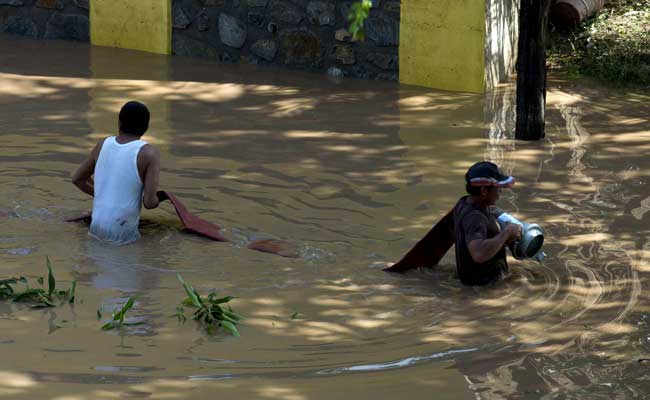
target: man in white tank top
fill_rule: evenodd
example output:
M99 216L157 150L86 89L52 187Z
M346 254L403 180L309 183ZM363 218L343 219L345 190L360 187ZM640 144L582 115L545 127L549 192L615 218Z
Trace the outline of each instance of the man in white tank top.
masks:
M73 175L72 181L82 191L94 197L93 201L92 220L89 233L94 238L114 244L121 245L136 241L140 236L138 228L142 204L147 209L157 208L159 201L156 194L159 182L160 158L158 151L141 139L148 128L150 115L146 105L132 100L124 105L119 114L119 135L105 138L98 143Z

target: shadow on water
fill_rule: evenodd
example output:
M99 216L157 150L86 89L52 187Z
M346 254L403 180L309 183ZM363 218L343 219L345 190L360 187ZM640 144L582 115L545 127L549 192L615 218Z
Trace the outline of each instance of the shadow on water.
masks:
M549 94L548 137L537 144L510 141L514 116L513 93L507 86L486 96L446 93L383 82L333 81L321 75L228 65L57 42L37 42L2 36L0 42L0 134L3 138L0 207L4 229L0 235L1 275L42 276L44 254L52 256L64 286L75 276L83 302L46 313L0 303L0 348L7 363L0 364L0 397L11 398L58 395L79 398L141 397L200 398L217 390L226 395L286 399L407 396L430 398L432 389L441 398L632 398L646 391L642 359L650 354L647 314L650 303L642 290L650 271L648 160L650 132L647 94L610 91L553 80ZM131 247L108 249L88 240L82 226L61 224L62 217L90 208L90 201L72 189L67 177L96 141L115 131L117 110L127 98L145 101L153 112L149 140L161 149L163 161L162 183L204 218L220 223L231 236L269 235L298 242L304 258L288 260L248 251L237 244L216 244L179 233L168 208L145 213L150 224L142 241ZM518 187L502 195L502 206L546 228L548 261L542 266L513 261L511 278L490 288L463 288L454 276L453 254L448 254L437 268L394 277L379 270L407 250L463 192L463 175L468 166L479 159L492 159L518 178ZM169 317L183 295L174 275L177 270L201 292L215 289L239 296L233 306L246 317L240 338L207 336L190 321L184 325ZM102 304L115 306L133 294L139 295L134 314L146 322L142 328L111 333L101 332L94 312Z

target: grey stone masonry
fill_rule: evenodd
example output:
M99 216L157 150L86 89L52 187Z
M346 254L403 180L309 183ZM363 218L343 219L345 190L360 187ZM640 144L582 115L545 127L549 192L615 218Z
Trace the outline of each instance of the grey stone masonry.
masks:
M89 0L0 0L0 32L8 33L38 38L57 39L67 39L89 42Z
M281 65L287 67L327 72L333 75L375 79L397 80L400 12L400 0L373 0L374 5L366 26L366 41L352 41L347 29L349 24L347 17L352 0L172 0L173 23L172 52L178 55L207 58L225 62L243 62L266 65Z
M172 0L172 52L177 55L206 58L224 62L243 62L265 65L274 65L318 71L334 75L373 79L397 80L400 13L400 0L373 0L374 5L366 25L366 41L354 41L347 30L349 9L354 0ZM89 0L0 0L0 32L10 33L38 38L89 41Z

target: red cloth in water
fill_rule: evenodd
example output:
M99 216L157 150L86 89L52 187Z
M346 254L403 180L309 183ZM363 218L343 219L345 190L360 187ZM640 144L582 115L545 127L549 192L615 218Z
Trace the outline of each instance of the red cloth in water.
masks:
M438 264L438 263L455 242L454 227L453 208L437 223L433 227L402 259L393 265L383 270L389 272L403 272L420 267L432 267Z
M186 230L215 241L229 242L220 232L221 228L217 225L193 215L178 198L168 191L158 191L157 194L160 203L168 199L174 207L177 214L183 225ZM292 250L290 244L285 241L274 239L263 239L250 242L247 246L249 249L279 255L283 257L298 257L297 252ZM65 222L82 222L90 224L92 213L87 213L80 216L66 219Z
M172 194L166 191L158 191L157 194L160 202L168 200L172 203L178 216L186 230L211 239L217 241L227 242L228 240L221 235L219 226L198 217L189 212L183 203Z

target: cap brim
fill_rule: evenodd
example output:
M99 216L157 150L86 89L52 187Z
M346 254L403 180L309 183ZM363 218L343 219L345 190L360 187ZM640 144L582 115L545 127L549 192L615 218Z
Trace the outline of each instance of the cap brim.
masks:
M493 178L474 178L470 180L471 186L494 186L500 188L509 188L515 185L515 178L511 176L505 176L502 180L498 180Z

